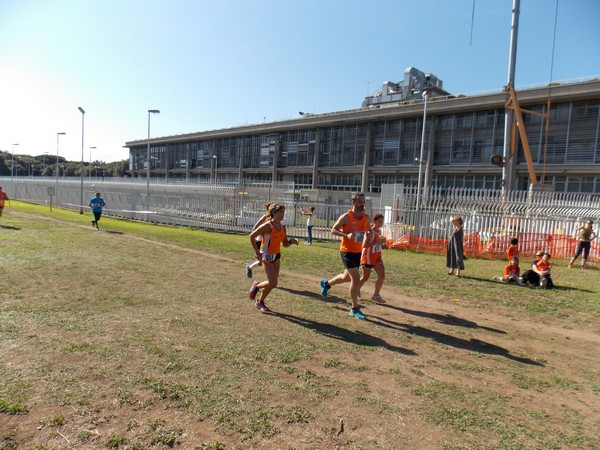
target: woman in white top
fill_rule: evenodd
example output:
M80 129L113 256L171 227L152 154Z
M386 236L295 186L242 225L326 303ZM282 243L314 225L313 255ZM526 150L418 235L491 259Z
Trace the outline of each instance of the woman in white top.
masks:
M308 210L300 209L300 212L305 216L307 216L307 223L308 237L307 241L304 245L312 245L312 230L313 226L312 221L312 217L314 213L315 207L311 206Z

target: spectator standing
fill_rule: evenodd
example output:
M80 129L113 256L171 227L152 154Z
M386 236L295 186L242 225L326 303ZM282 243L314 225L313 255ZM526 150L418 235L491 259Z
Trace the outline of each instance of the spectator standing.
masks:
M449 239L447 247L447 257L446 266L449 268L448 275L456 274L454 275L460 279L460 271L464 269L464 256L463 237L464 233L463 228L463 220L461 216L456 216L452 218L452 223L454 227L453 231Z
M308 210L300 209L300 211L303 215L307 217L307 229L308 237L306 242L305 245L312 245L313 216L315 208L314 206L311 206Z
M507 257L508 261L511 261L513 257L517 257L517 259L520 255L519 252L518 243L518 239L516 238L512 238L510 242L510 244L507 249Z
M587 261L591 247L591 242L596 238L596 234L593 230L593 221L589 220L585 225L580 227L575 230L575 233L578 233L578 237L579 241L577 245L575 253L568 264L567 268L572 268L574 263L579 256L583 253L582 260L581 268L584 269L586 268Z

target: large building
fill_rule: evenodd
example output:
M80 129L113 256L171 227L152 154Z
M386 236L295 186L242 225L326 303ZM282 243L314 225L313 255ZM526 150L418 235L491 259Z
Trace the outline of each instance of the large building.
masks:
M510 168L513 185L508 189L527 190L535 177L544 186L559 192L600 193L600 79L571 83L554 83L548 86L517 90L518 103L523 110L523 127L528 138L531 158L529 165L517 132L513 157L503 159L505 111L509 95L507 91L469 96L448 94L437 77L408 68L404 80L397 83L385 82L380 93L365 98L362 108L322 114L303 114L295 119L150 139L150 159L147 154L148 139L141 139L125 143L130 150L130 171L136 177L146 176L148 162L152 177L194 179L242 184L288 182L307 189L361 190L365 192L379 192L382 184L400 183L416 186L421 166L425 185L430 186L499 189L503 187L503 172ZM421 93L425 88L429 94L426 108ZM425 139L421 139L425 120ZM547 115L548 99L551 109Z

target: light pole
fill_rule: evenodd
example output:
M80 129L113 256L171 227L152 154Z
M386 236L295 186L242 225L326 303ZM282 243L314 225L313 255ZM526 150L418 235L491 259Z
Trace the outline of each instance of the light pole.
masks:
M80 214L84 214L83 207L83 172L84 150L84 122L85 112L82 107L78 107L78 109L82 114L82 137L81 154L80 175L81 179L80 200Z
M91 181L92 177L92 149L96 150L96 147L90 147L89 160L89 181Z
M19 145L17 142L16 144L12 144L11 162L11 181L14 177L14 147Z
M214 183L216 186L217 182L217 172L218 166L217 168L218 163L218 159L217 155L214 154L213 156L214 164Z
M420 224L421 214L420 210L421 204L421 197L422 175L422 167L424 156L425 137L426 131L426 124L427 104L429 93L427 90L423 90L422 95L424 100L423 122L420 155L418 165L419 170L418 177L417 195L416 204L416 231L417 235L420 236Z
M152 110L148 110L148 129L147 152L147 174L146 172L147 180L147 195L146 199L147 205L147 211L149 208L150 184L150 120L151 114L160 114L160 110L154 109Z
M59 139L60 135L64 135L67 133L63 132L58 132L57 135L57 149L56 170L56 191L55 193L56 197L56 201L58 204L58 198L59 178L59 171L60 173L59 166Z

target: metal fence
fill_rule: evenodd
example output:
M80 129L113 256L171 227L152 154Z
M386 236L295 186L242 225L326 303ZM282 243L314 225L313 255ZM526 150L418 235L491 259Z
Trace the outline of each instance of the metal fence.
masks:
M562 193L514 191L505 193L489 190L429 188L423 195L420 208L416 210L417 188L398 185L384 185L380 196L367 196L367 210L371 215L380 211L385 217L384 229L390 247L440 253L445 252L446 240L451 232L450 216L461 215L464 220L466 251L472 256L502 258L512 236L519 238L521 254L532 254L539 250L548 250L556 259L572 256L576 243L572 233L587 220L592 219L596 225L600 217L600 196ZM278 202L286 205L285 223L291 236L306 237L305 220L299 209L315 206L313 236L315 240L335 240L330 231L337 218L350 208L350 192L300 190L292 184L262 185L165 184L112 180L92 180L68 179L33 178L19 179L4 178L1 182L10 198L87 212L89 200L99 191L107 202L104 215L178 226L186 226L232 233L248 233L254 224L265 211L265 202ZM600 250L594 241L590 260L600 260ZM49 188L55 192L49 196Z

